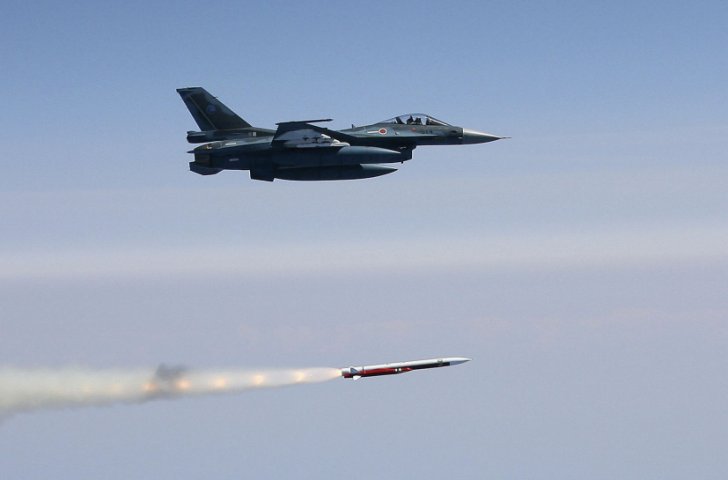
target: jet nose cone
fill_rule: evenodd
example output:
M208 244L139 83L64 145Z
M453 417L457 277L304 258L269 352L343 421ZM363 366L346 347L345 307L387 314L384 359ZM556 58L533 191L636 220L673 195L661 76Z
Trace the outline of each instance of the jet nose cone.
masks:
M467 129L463 129L462 144L475 144L491 142L497 140L504 138L486 133L480 132L473 130Z

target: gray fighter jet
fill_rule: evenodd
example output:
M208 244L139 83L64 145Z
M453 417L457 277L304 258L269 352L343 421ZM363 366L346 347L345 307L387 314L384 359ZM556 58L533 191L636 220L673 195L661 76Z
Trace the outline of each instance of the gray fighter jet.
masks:
M194 154L194 161L189 163L191 171L203 175L216 174L223 170L249 170L251 179L269 181L276 179L297 180L338 180L370 178L394 172L396 168L380 165L407 161L412 158L412 151L419 145L451 145L485 143L505 138L454 126L425 114L406 114L373 124L341 130L333 130L315 124L332 120L329 119L278 122L276 130L253 127L200 86L176 89L201 130L187 132L188 143L204 143L188 153Z

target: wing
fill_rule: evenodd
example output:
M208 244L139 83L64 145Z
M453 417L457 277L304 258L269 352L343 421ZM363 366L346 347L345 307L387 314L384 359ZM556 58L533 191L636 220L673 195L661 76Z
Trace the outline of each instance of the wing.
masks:
M292 148L347 146L350 140L357 140L355 137L322 127L311 124L317 122L331 121L331 119L322 119L320 120L314 120L281 122L277 124L278 128L272 141L273 147Z

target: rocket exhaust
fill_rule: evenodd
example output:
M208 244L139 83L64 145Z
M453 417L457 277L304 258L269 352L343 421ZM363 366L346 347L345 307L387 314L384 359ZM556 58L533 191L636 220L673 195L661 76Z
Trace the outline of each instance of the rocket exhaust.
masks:
M258 389L321 382L340 377L340 370L331 368L269 369L224 369L194 370L181 367L167 367L163 365L155 369L98 369L76 368L46 369L25 369L0 367L0 416L14 413L44 409L108 405L120 403L140 403L160 399L172 399L196 396L232 393Z

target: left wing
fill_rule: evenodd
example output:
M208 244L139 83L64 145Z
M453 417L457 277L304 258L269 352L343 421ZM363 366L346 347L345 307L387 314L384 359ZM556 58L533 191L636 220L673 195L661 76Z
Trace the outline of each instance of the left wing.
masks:
M316 147L335 147L348 146L347 141L357 138L346 134L311 124L317 122L328 122L332 119L321 119L319 120L291 121L278 123L278 128L272 140L272 146L277 147L289 148Z

